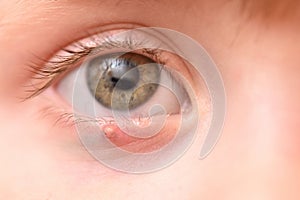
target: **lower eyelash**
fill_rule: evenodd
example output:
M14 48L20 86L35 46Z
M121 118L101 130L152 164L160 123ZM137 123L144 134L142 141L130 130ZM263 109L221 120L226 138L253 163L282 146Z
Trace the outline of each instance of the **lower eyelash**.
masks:
M95 126L99 127L99 133L109 140L114 144L115 148L121 148L127 151L137 153L137 152L141 153L145 153L158 150L160 146L162 146L168 138L172 137L172 134L168 130L170 129L164 129L159 132L159 136L156 135L152 137L148 138L139 138L131 135L132 132L129 134L121 130L119 126L115 122L112 118L108 119L102 118L95 119L87 118L77 118L76 120L71 122L72 126L77 125L80 123L93 123L89 126ZM61 119L66 119L65 117L70 118L66 120L74 119L74 115L72 114L71 118L69 114L63 115ZM145 118L136 118L140 121ZM126 118L125 120L133 120L135 119L130 119ZM170 117L171 115L166 116ZM165 119L168 120L168 118Z
M68 112L60 108L51 106L49 105L40 110L40 114L39 117L43 118L47 117L48 118L53 118L53 122L52 127L58 126L64 128L72 128L81 123L97 123L98 127L100 128L106 125L114 125L119 126L113 117L103 117L93 118L88 116L77 114L72 112ZM150 117L146 115L143 114L145 113L140 113L139 115L134 117L135 118L130 118L125 116L124 115L122 120L127 124L129 123L133 123L137 125L144 123L146 122L144 121L151 121L151 117L155 117L156 115L165 114L163 113L158 113L154 114ZM174 115L178 115L180 113L169 113L167 114L166 115L166 119L167 118Z

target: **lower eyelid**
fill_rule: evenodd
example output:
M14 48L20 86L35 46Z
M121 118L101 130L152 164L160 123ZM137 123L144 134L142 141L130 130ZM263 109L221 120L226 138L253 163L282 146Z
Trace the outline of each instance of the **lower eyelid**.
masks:
M101 129L103 134L105 134L106 138L118 148L122 149L128 152L137 153L147 153L162 149L166 145L175 137L177 132L180 127L180 124L181 118L180 114L174 114L176 115L171 115L167 118L165 122L165 126L156 134L151 137L147 138L136 138L129 135L120 129L117 125L108 123L98 127Z
M167 144L175 137L177 132L180 125L182 115L177 113L177 114L168 115L166 119L165 124L159 133L152 137L146 138L145 139L139 138L138 139L128 135L124 131L120 130L117 125L114 125L109 122L104 124L103 123L99 124L99 130L103 130L101 132L106 135L107 138L119 148L123 149L130 152L141 153L151 152L160 149ZM72 131L76 131L76 125L79 123L85 123L91 121L98 121L89 117L76 115L76 118L72 110L71 106L64 101L56 92L54 88L50 88L42 94L50 101L46 102L49 104L43 110L43 114L50 118L53 126L57 126L63 129L69 129L65 132ZM105 134L105 129L107 132Z
M63 99L61 97L55 90L55 88L51 87L50 87L37 97L35 98L39 99L43 102L39 103L44 106L39 110L39 116L40 116L47 119L52 127L56 127L60 128L65 131L67 132L69 131L64 129L74 128L74 120L72 107Z
M134 137L129 135L123 131L116 125L109 123L103 124L99 124L99 133L104 134L108 140L118 148L122 149L128 152L139 153L146 153L151 152L162 149L166 145L172 141L178 131L180 127L181 115L179 114L170 115L166 120L164 127L155 135L151 137L143 139ZM69 131L74 132L76 131L76 126L80 123L85 123L90 121L94 121L95 119L86 118L74 117L74 113L70 112L68 106L61 102L57 102L56 95L52 93L54 91L49 91L44 94L50 96L55 99L53 103L58 104L55 107L52 105L47 106L42 110L42 114L50 119L52 126L57 126L57 128L61 128L62 132L68 133Z

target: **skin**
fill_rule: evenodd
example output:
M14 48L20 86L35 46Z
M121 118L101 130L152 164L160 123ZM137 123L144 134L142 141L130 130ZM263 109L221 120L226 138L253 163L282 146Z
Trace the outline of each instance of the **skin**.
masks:
M300 39L299 12L295 6L290 14L282 15L276 12L265 16L263 8L257 10L255 6L242 8L240 1L162 1L84 1L73 1L1 0L0 5L0 133L1 137L0 144L0 199L222 199L226 200L249 199L277 200L282 199L299 199L300 169L300 123L299 119L300 77ZM46 58L67 44L83 37L86 31L107 24L123 22L168 28L184 33L202 44L217 64L224 80L227 97L227 115L222 136L212 153L204 160L198 160L201 144L200 136L183 157L171 166L155 173L139 175L133 175L116 172L103 166L94 160L83 148L73 128L53 126L56 116L42 114L48 106L67 109L70 107L53 89L25 102L21 102L15 98L24 95L24 84L28 82L30 75L25 69L28 63L33 62L33 53Z

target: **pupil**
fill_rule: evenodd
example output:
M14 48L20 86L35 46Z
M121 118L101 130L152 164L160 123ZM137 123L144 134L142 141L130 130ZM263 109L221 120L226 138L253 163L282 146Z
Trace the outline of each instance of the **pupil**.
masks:
M111 70L110 79L112 87L115 88L115 87L122 90L128 90L134 88L139 81L139 72L137 68L128 60L122 60L122 62L117 64L117 66L115 66L111 67Z
M125 78L121 79L114 77L111 78L111 79L113 86L113 87L117 87L119 89L123 90L127 90L131 89L135 87L136 83L132 81Z

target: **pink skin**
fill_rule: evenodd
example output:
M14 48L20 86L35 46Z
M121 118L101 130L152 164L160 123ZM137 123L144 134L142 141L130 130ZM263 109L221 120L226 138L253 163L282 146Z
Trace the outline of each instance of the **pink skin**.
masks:
M66 1L9 0L0 2L0 134L2 138L0 142L0 199L222 199L226 200L249 199L279 200L284 199L299 199L300 169L300 123L299 119L300 103L300 58L299 15L286 15L282 18L265 20L260 17L248 18L240 12L238 1L223 2L215 3L211 1L159 1L123 1L117 6L112 1ZM224 79L228 102L227 117L222 137L213 152L205 160L198 160L201 144L201 130L198 138L185 155L173 165L156 173L140 175L123 174L109 169L96 162L85 150L72 127L53 126L56 115L44 115L41 111L50 106L67 110L71 107L49 87L49 91L23 103L15 98L24 95L24 85L29 79L29 73L25 72L26 65L34 58L33 53L47 59L61 47L85 36L86 31L112 22L117 24L122 22L169 28L183 33L196 40L206 48L218 65Z

